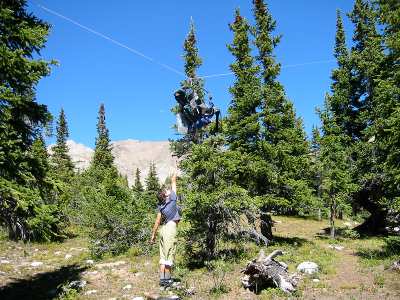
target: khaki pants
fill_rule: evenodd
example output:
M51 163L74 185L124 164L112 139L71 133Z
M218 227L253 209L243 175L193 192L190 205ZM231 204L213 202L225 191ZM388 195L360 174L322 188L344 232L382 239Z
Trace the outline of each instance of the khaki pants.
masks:
M170 221L166 224L161 226L159 231L160 239L159 247L160 249L160 264L167 265L172 267L176 249L176 241L177 225L175 221Z

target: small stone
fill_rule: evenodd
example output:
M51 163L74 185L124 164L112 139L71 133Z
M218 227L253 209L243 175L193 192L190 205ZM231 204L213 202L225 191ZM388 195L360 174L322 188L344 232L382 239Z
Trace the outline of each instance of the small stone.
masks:
M38 252L40 250L36 248L35 250L34 248L34 252Z
M146 300L142 297L135 297L133 298L131 299L133 300Z
M145 273L141 272L136 272L138 273L134 273L135 278L136 277L141 276Z
M348 227L351 227L353 225L349 222L345 222L342 224Z
M315 282L319 282L321 280L317 279L314 279L311 281Z
M110 267L110 268L120 266L126 264L126 262L124 261L118 261L116 262L107 263L97 264L96 266L97 268Z
M6 272L0 271L0 275L3 276L7 275Z
M78 280L70 282L68 286L70 287L68 288L76 289L78 290L84 288L86 286L87 282L88 281L82 280Z
M187 289L186 288L185 294L186 292L186 295L190 296L195 294L195 287L191 286L193 287L191 287Z
M10 262L11 261L5 260L0 260L0 264L9 264Z
M179 296L175 295L170 295L172 296L168 296L167 299L170 300L178 300L181 298Z
M95 275L98 274L98 271L89 271L85 274L91 275Z
M342 251L344 248L344 246L336 245L329 245L328 247L331 249L336 249L334 250Z
M399 261L395 261L391 266L390 269L398 271L400 271L400 259Z
M97 293L97 290L89 290L84 293L85 295L89 295Z
M399 232L400 231L400 227L394 227L393 230L395 232Z
M316 263L307 261L306 262L302 262L302 263L298 265L297 270L298 271L307 274L312 274L318 272L318 266Z
M85 261L87 265L88 264L94 264L94 261L89 259Z
M122 288L123 290L127 290L132 289L132 285L130 284L127 285Z
M43 262L35 262L37 261L31 263L32 268L33 267L36 267L44 265L43 264Z
M70 259L72 256L71 254L66 254L65 257L66 260Z
M54 255L58 256L61 255L62 252L61 251L57 251L53 253L55 254Z

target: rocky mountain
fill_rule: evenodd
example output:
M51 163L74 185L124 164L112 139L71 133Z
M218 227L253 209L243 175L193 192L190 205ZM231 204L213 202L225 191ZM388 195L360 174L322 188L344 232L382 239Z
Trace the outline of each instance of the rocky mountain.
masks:
M155 162L160 182L163 182L168 176L175 163L170 150L168 141L149 141L129 140L113 141L112 144L112 152L114 156L116 166L121 174L128 177L128 181L130 185L133 184L135 172L137 167L141 172L141 178L143 183L149 171L149 166L151 162ZM69 153L77 169L82 170L86 169L89 165L94 152L94 150L82 144L77 143L72 140L68 140L67 144L69 148ZM49 150L51 153L51 145Z

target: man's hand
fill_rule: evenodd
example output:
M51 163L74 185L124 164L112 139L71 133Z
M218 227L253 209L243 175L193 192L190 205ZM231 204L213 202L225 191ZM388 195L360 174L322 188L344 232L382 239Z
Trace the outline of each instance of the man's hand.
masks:
M150 244L154 244L155 242L155 236L153 233L150 240Z

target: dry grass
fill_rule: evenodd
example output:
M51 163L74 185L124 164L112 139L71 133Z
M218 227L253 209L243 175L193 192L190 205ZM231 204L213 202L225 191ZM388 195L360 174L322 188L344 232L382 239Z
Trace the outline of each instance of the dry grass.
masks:
M26 244L0 240L0 260L9 260L10 264L0 264L0 299L53 299L61 296L58 287L67 285L70 281L79 279L87 281L87 285L79 293L71 292L64 295L64 299L128 299L148 293L160 293L158 286L158 260L156 246L150 256L140 255L140 248L133 248L124 255L106 258L92 265L86 265L85 260L90 258L85 238L73 238L62 243L40 244ZM297 293L292 296L304 299L400 299L400 274L388 269L390 262L400 257L396 256L383 257L378 255L382 249L384 242L382 238L329 240L317 236L326 226L328 222L302 218L274 217L276 222L275 242L264 250L268 253L275 249L282 249L286 254L278 258L289 265L289 269L292 273L301 261L315 261L320 267L320 272L310 277L302 277ZM240 251L236 251L233 256L213 262L213 264L199 268L190 268L181 253L178 257L174 275L182 280L183 286L195 288L196 294L190 299L284 299L288 296L276 289L267 289L256 295L243 289L240 284L240 271L249 259L253 258L260 249L252 243L243 243ZM95 265L119 261L126 262L117 266L99 267ZM329 248L330 243L345 246L342 251ZM36 267L30 266L33 261L41 261L43 265ZM229 250L232 244L225 244L225 250ZM85 294L92 290L97 290L92 295ZM73 256L68 259L64 258L67 253ZM123 288L131 284L131 289ZM161 294L169 295L168 291ZM316 283L313 279L320 279Z

